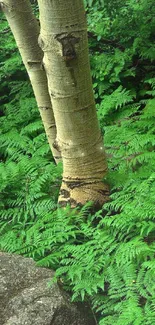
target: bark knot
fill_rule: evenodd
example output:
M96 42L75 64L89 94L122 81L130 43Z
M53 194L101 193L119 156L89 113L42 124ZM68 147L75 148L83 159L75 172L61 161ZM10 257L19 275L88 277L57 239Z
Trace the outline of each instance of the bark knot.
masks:
M52 145L53 145L54 148L59 152L61 152L60 145L59 147L58 140L56 138L55 140Z
M60 35L56 35L55 39L60 43L61 43L62 47L62 57L63 57L65 61L69 61L74 59L78 56L77 55L75 47L75 44L79 43L80 38L78 37L76 37L70 34L65 35L63 34L58 34Z

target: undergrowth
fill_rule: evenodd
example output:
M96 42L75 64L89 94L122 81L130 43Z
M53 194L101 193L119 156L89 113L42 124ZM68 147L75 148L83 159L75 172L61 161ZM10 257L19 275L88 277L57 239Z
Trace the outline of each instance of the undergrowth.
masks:
M56 205L61 179L62 165L56 166L52 158L29 82L5 19L2 17L0 35L2 42L0 73L1 84L0 89L1 99L0 124L1 128L0 139L1 147L0 182L0 249L6 251L34 258L38 265L56 269L56 279L68 290L72 293L73 300L85 300L90 302L95 313L96 321L99 325L155 325L155 319L155 221L155 150L155 92L154 63L155 59L153 30L155 25L153 0L127 1L123 3L118 0L112 2L104 1L85 1L90 48L90 57L95 96L97 104L97 112L104 139L109 169L107 180L111 189L111 199L101 210L91 213L91 202L81 209L70 210L69 206L65 209L61 209ZM6 32L8 37L4 44L4 36Z

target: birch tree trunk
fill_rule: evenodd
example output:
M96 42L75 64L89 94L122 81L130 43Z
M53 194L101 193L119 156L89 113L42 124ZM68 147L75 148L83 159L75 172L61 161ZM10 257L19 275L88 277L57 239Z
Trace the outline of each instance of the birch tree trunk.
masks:
M33 14L31 6L29 0L3 0L3 2L0 1L1 6L4 13L7 19L13 34L21 55L24 64L28 73L34 92L40 113L43 123L50 147L52 151L54 159L58 162L60 158L60 153L53 145L55 141L56 135L56 127L52 107L48 89L46 73L45 72L42 65L43 53L38 44L39 28L38 22Z
M102 181L106 174L107 170L105 154L101 135L97 118L93 93L88 53L87 28L83 0L39 0L41 32L39 43L44 53L44 58L43 60L48 80L48 85L53 107L57 128L57 144L61 151L63 163L63 179L60 193L59 202L63 206L69 203L73 207L91 200L95 203L101 205L108 200L108 186Z

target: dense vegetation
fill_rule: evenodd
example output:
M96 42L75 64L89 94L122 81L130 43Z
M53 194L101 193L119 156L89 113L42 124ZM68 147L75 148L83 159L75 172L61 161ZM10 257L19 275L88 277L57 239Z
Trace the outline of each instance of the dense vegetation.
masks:
M0 122L1 130L0 139L1 151L0 174L0 245L0 249L33 257L39 265L51 267L56 270L56 276L66 289L72 291L74 300L81 299L88 300L94 310L94 316L98 325L155 325L155 221L155 151L155 32L155 8L153 0L127 0L123 2L119 0L85 0L90 48L90 57L97 110L106 149L109 168L107 179L111 188L111 200L100 210L94 213L90 212L91 202L80 211L67 208L62 210L56 205L61 178L62 166L54 163L45 135L30 85L19 54L4 16L1 15L0 34L0 97ZM36 12L38 7L34 5Z

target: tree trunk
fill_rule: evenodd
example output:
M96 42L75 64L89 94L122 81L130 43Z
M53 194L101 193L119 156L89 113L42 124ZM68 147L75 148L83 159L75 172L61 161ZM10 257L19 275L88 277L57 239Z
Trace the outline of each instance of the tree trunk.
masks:
M57 146L60 148L63 162L63 179L60 193L59 202L63 206L69 203L74 207L78 204L84 204L90 200L97 204L101 205L108 200L108 186L102 181L107 171L106 159L101 135L97 118L93 93L88 53L87 28L84 8L82 0L39 0L40 17L41 31L39 43L44 53L44 66L47 74L49 91L51 97L57 129Z
M3 0L3 2L0 2L13 34L15 39L31 82L34 92L40 113L43 123L50 147L52 151L54 159L58 162L60 159L60 153L53 144L55 142L56 134L56 127L52 107L50 97L48 92L47 77L42 65L43 53L38 44L39 28L38 22L33 14L31 6L29 0Z

